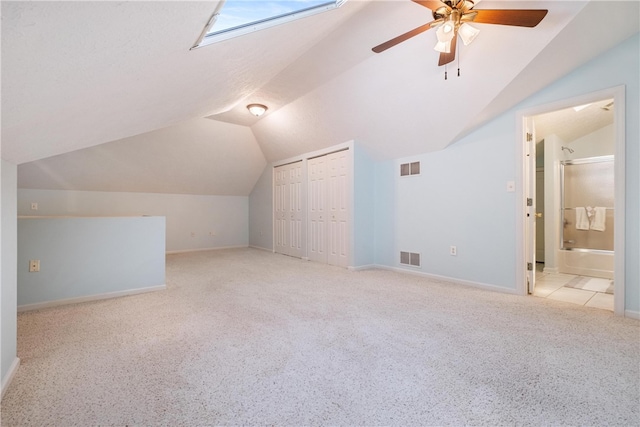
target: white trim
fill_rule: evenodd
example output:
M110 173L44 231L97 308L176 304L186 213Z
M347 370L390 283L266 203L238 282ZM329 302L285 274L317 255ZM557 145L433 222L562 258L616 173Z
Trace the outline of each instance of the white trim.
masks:
M452 283L475 288L491 291L510 294L517 294L519 293L517 289L511 289L489 284L444 276L438 275L397 267L393 267L377 264L372 266L373 269L379 269L391 271L399 273L423 277L430 279Z
M274 253L274 250L271 248L266 248L258 246L252 245L247 246L250 248L251 248L264 251L271 252L269 253Z
M625 310L625 317L633 319L640 320L640 312L636 311L629 310Z
M168 255L186 253L195 252L210 251L217 250L234 249L245 248L250 247L247 245L239 245L235 246L216 247L204 248L199 248L179 250L168 251L164 252Z
M3 379L2 378L1 388L0 401L4 395L17 372L20 364L20 360L17 356L13 361L7 373Z
M283 160L272 163L273 168L313 158L318 157L336 152L343 151L349 149L353 150L354 146L354 140L349 140L349 141L322 149L306 153L293 157L288 158Z
M355 266L349 266L348 265L347 270L356 272L358 271L362 271L375 269L379 269L379 266L375 264L367 264L369 265Z
M526 271L524 267L526 262L524 255L525 239L524 191L523 187L525 170L524 166L525 158L523 151L522 137L524 129L524 120L528 117L595 102L612 97L615 103L614 115L615 127L615 220L614 250L615 254L614 281L614 313L619 316L627 316L630 311L625 311L625 181L625 147L626 143L625 106L625 86L621 85L587 94L529 108L516 112L516 242L516 289L519 294L526 295Z
M121 291L111 292L101 294L57 300L38 303L21 305L17 307L17 312L22 312L60 306L63 305L87 302L133 295L155 291L166 290L166 284L162 285Z
M280 25L299 19L336 9L340 7L347 0L331 0L333 3L313 7L288 13L284 15L266 18L260 20L255 22L250 22L242 25L211 33L210 31L215 24L217 17L221 12L223 2L221 2L208 22L195 45L191 47L191 50L229 39L248 34L264 29Z

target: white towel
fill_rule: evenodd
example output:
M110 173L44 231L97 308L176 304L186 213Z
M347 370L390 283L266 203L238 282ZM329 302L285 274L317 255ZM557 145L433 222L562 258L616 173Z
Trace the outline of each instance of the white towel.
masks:
M589 219L586 208L584 207L577 207L575 208L576 218L576 229L579 230L589 230Z
M594 214L591 223L590 229L596 231L601 231L599 232L605 231L606 209L605 207L594 207Z

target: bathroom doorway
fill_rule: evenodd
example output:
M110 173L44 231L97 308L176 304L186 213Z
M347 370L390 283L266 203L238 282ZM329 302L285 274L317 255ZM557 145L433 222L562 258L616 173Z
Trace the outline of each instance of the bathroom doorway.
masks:
M620 315L624 315L624 119L623 93L615 89L522 113L522 118L533 125L535 156L525 157L524 182L536 183L525 187L523 201L533 199L532 210L524 209L524 228L535 232L523 233L524 241L525 265L530 265L533 258L535 274L522 288L534 295L613 311Z

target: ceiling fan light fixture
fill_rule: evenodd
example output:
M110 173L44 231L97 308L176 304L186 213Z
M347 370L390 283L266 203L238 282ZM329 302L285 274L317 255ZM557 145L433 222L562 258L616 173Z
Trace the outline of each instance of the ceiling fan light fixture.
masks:
M438 41L435 46L434 49L435 50L442 53L450 53L451 47L451 41L447 42L442 42Z
M257 117L259 117L264 114L267 110L268 109L265 105L259 104L250 104L246 106L250 113Z
M469 45L476 38L480 31L476 28L464 22L460 27L458 32L465 46Z
M436 33L437 37L439 43L445 43L450 42L453 38L455 34L454 27L451 23L447 21L437 29Z

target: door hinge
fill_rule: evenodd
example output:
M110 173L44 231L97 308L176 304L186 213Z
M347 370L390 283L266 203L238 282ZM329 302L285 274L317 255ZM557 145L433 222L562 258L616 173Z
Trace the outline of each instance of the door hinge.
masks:
M533 199L531 198L527 198L527 206L533 206Z
M527 142L531 142L533 139L533 134L527 132L526 135L526 140Z
M529 262L527 264L527 271L533 271L533 263Z

